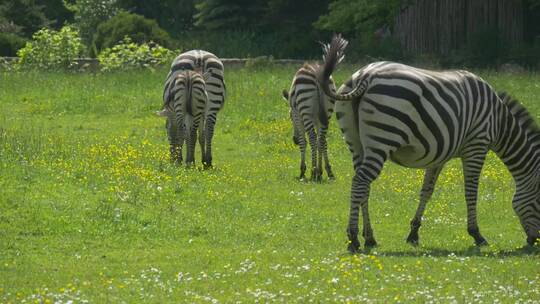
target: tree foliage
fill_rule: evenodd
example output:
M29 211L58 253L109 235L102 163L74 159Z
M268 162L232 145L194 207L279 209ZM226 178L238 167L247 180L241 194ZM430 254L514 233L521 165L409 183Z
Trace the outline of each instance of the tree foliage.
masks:
M155 20L147 19L140 15L122 12L99 25L96 32L94 43L97 50L100 51L105 48L110 48L127 36L136 43L142 43L152 41L166 47L172 47L172 42L170 37L167 32L160 28Z
M372 31L384 25L391 25L395 16L399 11L400 6L406 1L398 0L335 0L330 4L328 14L322 15L314 25L316 28L345 33L350 35Z
M258 0L203 0L196 4L195 6L198 12L194 17L195 19L195 25L206 30L229 29L251 29L259 27L264 11L264 5L266 1Z
M42 28L50 25L53 22L47 18L44 12L45 6L34 0L9 0L9 1L0 1L0 32L7 33L19 34L25 37L31 37L33 33Z
M194 21L193 17L196 12L195 7L195 0L163 0L159 1L151 0L118 0L118 5L120 8L129 12L138 14L150 19L154 19L159 25L173 36L178 36L179 34L192 29Z
M82 39L85 44L95 51L94 47L91 44L98 25L103 22L109 19L118 13L117 0L74 0L74 2L68 2L68 0L63 0L66 7L74 13L74 17L75 25L79 30Z

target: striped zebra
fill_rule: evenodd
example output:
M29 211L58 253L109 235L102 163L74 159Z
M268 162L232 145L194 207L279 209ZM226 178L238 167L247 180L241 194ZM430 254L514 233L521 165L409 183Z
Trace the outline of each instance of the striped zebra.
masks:
M226 95L226 88L224 80L224 68L222 63L218 57L209 52L201 50L192 50L181 54L175 58L171 65L171 69L166 79L164 88L163 99L164 105L170 104L173 100L173 87L178 75L186 71L193 71L203 75L207 75L205 83L205 90L207 97L206 105L200 128L200 132L199 139L201 148L202 160L203 165L208 168L212 166L212 140L218 112L223 108ZM166 127L170 145L171 160L177 163L182 163L182 141L184 137L185 127L180 121L173 119L173 114L166 111L166 106L159 114L167 117Z
M197 72L189 70L184 70L177 74L168 87L170 99L164 106L164 108L159 114L168 118L167 128L171 147L171 156L173 161L177 162L181 162L182 158L182 148L184 140L186 139L187 150L186 155L186 164L189 166L193 165L195 161L194 153L197 134L197 130L199 130L199 140L202 153L203 163L206 164L204 150L204 123L203 118L205 115L208 97L206 89L206 81L210 76L209 71L203 75ZM181 129L174 126L183 126Z
M306 64L296 72L289 91L283 89L283 98L289 103L290 117L294 128L293 142L299 146L301 154L300 173L300 179L305 179L306 164L305 160L306 144L305 134L307 133L311 149L311 156L312 160L311 175L312 180L322 180L323 157L325 163L325 167L327 174L330 179L334 178L328 158L326 136L329 125L329 121L333 113L335 101L324 94L317 80L318 71L320 66L313 64ZM335 87L331 79L331 89L335 91Z
M355 173L352 183L350 212L347 232L350 243L348 249L353 252L358 250L358 219L361 208L363 223L363 235L366 247L376 246L376 242L371 227L368 206L370 183L378 177L387 159L406 167L426 169L418 208L411 222L411 229L407 241L414 244L418 242L418 231L424 209L431 196L438 176L444 164L452 158L459 157L462 161L464 175L468 233L474 238L477 246L488 243L479 231L476 215L478 180L487 152L492 149L505 164L514 178L516 189L512 205L527 235L527 243L533 245L540 237L540 129L523 106L505 95L500 96L481 78L467 71L452 71L440 72L424 70L392 62L375 62L359 70L334 94L330 88L329 77L342 56L347 43L339 34L323 50L325 54L324 68L319 76L323 89L328 96L337 100L335 109L339 124L352 154Z

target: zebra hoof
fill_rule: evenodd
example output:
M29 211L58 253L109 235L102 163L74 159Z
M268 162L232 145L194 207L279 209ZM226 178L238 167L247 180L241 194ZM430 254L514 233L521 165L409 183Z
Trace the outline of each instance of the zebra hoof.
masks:
M213 168L212 164L204 163L203 164L203 168L204 170L208 170Z
M375 239L371 238L372 239L367 239L365 242L364 246L367 248L373 248L377 246L377 241L376 243Z
M352 241L348 243L348 248L347 248L349 253L354 254L358 253L360 248L360 243L357 241Z
M530 246L540 246L540 237L529 236L528 238L527 236L527 244Z
M487 246L489 245L486 239L482 237L480 238L475 240L476 246L480 247Z
M406 241L408 243L415 247L419 245L419 240L418 236L413 236L409 235Z

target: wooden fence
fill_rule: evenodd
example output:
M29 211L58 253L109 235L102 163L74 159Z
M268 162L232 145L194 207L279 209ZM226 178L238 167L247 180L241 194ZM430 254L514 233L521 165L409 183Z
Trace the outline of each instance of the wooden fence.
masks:
M395 20L393 34L405 50L415 53L428 53L447 54L451 51L459 48L471 40L474 34L487 29L497 29L506 43L517 43L523 41L524 23L523 0L413 0L408 5L404 5Z

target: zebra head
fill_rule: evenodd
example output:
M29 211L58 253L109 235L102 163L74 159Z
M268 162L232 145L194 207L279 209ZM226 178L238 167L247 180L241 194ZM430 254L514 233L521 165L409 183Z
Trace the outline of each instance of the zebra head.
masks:
M294 145L299 145L300 130L298 127L298 117L297 112L294 107L291 103L289 99L290 95L288 91L284 89L283 88L282 95L283 99L289 104L289 116L293 125L294 132L292 137Z

